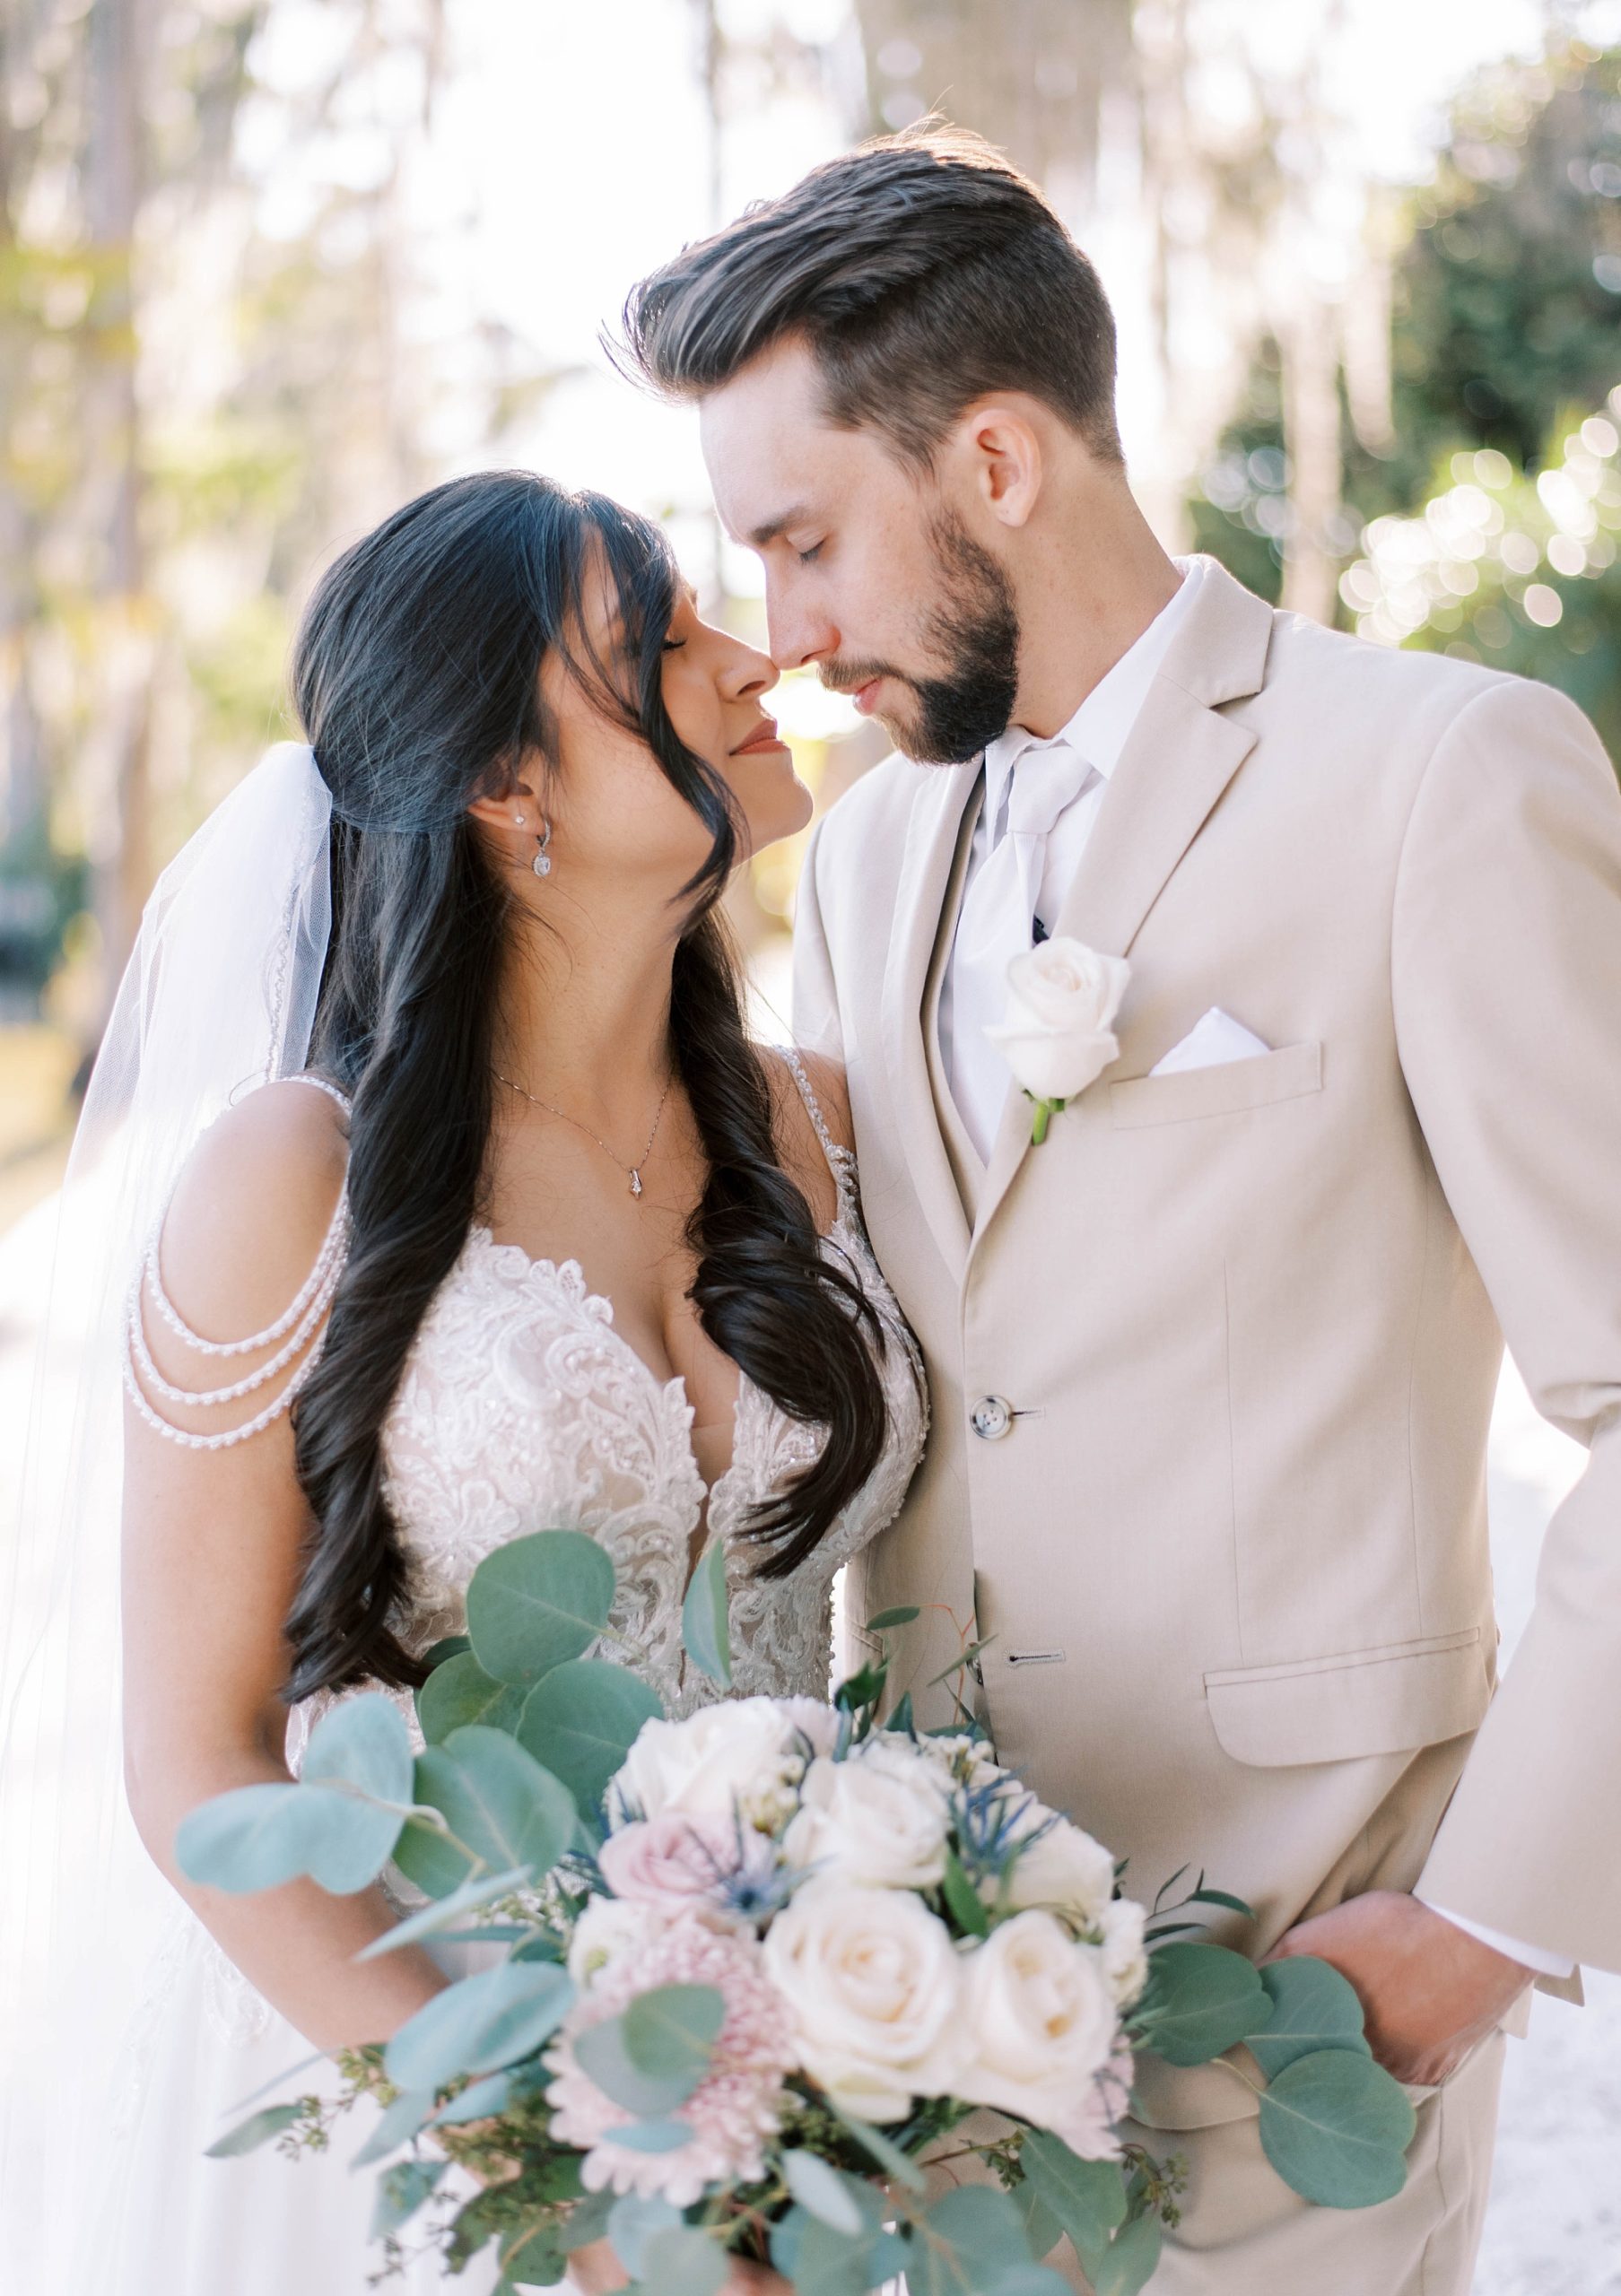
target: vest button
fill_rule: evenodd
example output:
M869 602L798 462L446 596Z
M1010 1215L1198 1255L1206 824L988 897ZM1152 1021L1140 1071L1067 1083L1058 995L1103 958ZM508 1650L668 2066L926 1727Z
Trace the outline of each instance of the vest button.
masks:
M1015 1414L1012 1406L1004 1397L986 1395L974 1405L970 1414L970 1422L976 1435L986 1440L999 1439L1010 1431Z

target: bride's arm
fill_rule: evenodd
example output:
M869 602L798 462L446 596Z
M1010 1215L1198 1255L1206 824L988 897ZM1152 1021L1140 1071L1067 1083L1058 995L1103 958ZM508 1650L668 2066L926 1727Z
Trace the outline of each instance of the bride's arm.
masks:
M189 1883L176 1866L172 1848L180 1819L208 1797L244 1785L288 1778L283 1752L287 1711L277 1693L290 1658L281 1629L296 1589L309 1514L296 1479L288 1414L228 1448L191 1448L161 1437L131 1403L126 1407L122 1581L126 1783L132 1812L146 1848L244 1974L315 2046L326 2050L385 2039L447 1981L425 1952L408 1948L358 1966L353 1956L397 1918L376 1887L336 1898L309 1881L241 1898ZM299 1291L318 1254L341 1188L345 1157L341 1115L324 1094L292 1084L256 1092L206 1135L182 1174L163 1231L161 1275L173 1307L193 1331L217 1341L246 1336L273 1325ZM203 1356L177 1337L147 1297L142 1327L161 1378L192 1392L232 1384L269 1361L287 1337L245 1356ZM161 1415L180 1429L207 1435L243 1424L280 1393L297 1361L240 1400L201 1409L142 1386Z

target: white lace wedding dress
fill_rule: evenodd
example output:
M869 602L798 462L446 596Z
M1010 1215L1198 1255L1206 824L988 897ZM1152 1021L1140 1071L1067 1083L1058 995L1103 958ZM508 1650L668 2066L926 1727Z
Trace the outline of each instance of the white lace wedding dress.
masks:
M736 1404L733 1462L707 1493L691 1444L692 1411L681 1379L658 1380L614 1328L611 1302L588 1292L578 1262L534 1261L476 1225L423 1322L384 1431L388 1498L413 1560L414 1586L401 1634L418 1651L465 1626L464 1589L480 1559L507 1540L540 1526L586 1530L613 1554L620 1582L613 1622L674 1715L722 1693L683 1663L680 1606L700 1525L728 1541L735 1695L827 1692L832 1578L898 1510L923 1447L926 1412L917 1352L860 1225L854 1156L832 1140L798 1062L791 1061L837 1183L837 1214L823 1247L851 1273L879 1317L889 1344L882 1368L890 1432L878 1468L803 1565L784 1580L751 1576L752 1545L736 1538L750 1510L816 1453L819 1433L793 1422L745 1377ZM246 2114L242 2101L269 2083L263 2103L334 2085L326 2064L277 2082L309 2054L308 2043L234 1970L192 1913L179 1902L125 2053L113 2112L112 2163L90 2225L72 2296L361 2296L381 2263L369 2233L377 2170L348 2166L370 2130L372 2108L358 2107L338 2123L329 2152L289 2160L269 2147L232 2161L204 2159L205 2148ZM387 2288L418 2296L441 2286L435 2257L419 2251ZM292 1712L287 1757L295 1770L325 1693ZM493 2248L449 2286L482 2296L495 2281ZM445 1947L436 1956L451 1973L464 1973L482 1949ZM420 1744L407 1693L400 1700Z

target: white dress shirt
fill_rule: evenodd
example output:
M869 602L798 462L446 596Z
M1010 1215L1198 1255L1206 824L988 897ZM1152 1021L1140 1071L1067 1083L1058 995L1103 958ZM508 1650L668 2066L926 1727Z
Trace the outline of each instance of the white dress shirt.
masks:
M1014 940L1027 949L1034 944L1037 920L1050 931L1090 838L1107 786L1202 573L1200 561L1176 561L1183 579L1172 598L1091 691L1059 734L1045 740L1015 725L989 744L984 758L985 796L972 838L957 930L942 982L938 1025L943 1069L963 1123L982 1161L988 1161L1012 1082L1005 1058L977 1026L958 1026L963 1011L999 1014L1003 984L970 978L972 943L960 929L976 881L1007 831L1009 803L1019 760L1033 749L1067 751L1073 761L1074 787L1047 836L1036 868L1034 913L1009 922ZM1569 1959L1511 1938L1432 1904L1430 1909L1480 1941L1539 1974L1568 1979L1574 1966ZM1427 1905L1421 1883L1413 1893Z
M1105 789L1200 576L1199 561L1176 561L1184 577L1173 597L1090 692L1060 732L1046 741L1015 725L991 743L984 754L985 796L973 834L963 889L963 909L968 909L976 879L1007 831L1008 804L1018 760L1033 748L1067 750L1073 761L1074 791L1047 838L1033 917L1019 920L1023 947L1033 945L1034 918L1050 931L1089 839ZM958 1028L957 1016L966 1004L1003 1016L1004 982L973 984L979 995L968 995L960 928L941 983L939 1038L944 1070L965 1126L982 1161L988 1160L1012 1081L1005 1057L976 1027Z

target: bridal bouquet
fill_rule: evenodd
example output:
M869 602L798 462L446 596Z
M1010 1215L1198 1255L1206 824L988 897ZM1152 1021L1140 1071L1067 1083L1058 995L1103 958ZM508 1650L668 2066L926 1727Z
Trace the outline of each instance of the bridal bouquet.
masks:
M1062 2296L1068 2283L1039 2261L1068 2233L1098 2296L1129 2296L1149 2280L1177 2204L1178 2169L1120 2137L1138 2055L1224 2066L1259 2093L1261 2142L1281 2177L1313 2202L1357 2207L1399 2190L1414 2118L1399 2086L1372 2062L1352 1988L1323 1962L1294 1959L1265 1969L1196 1936L1201 1904L1248 1909L1200 1881L1177 1905L1147 1909L1120 1893L1111 1854L1004 1770L958 1699L956 1726L920 1732L906 1699L889 1709L882 1660L844 1683L830 1704L802 1698L722 1700L671 1721L647 1684L591 1647L612 1644L613 1565L590 1538L549 1530L510 1544L482 1563L467 1592L467 1636L440 1645L417 1700L424 1752L390 1698L369 1692L337 1702L312 1731L301 1780L240 1788L193 1812L179 1832L179 1863L194 1880L248 1892L307 1874L335 1893L360 1890L392 1863L429 1900L367 1951L370 1956L429 1938L485 1944L494 1963L440 1991L382 2048L344 2054L344 2092L265 2108L211 2149L227 2156L266 2142L325 2147L336 2115L366 2095L384 2108L355 2163L381 2163L374 2231L397 2264L402 2227L419 2218L452 2274L496 2241L504 2293L562 2281L571 2251L605 2237L649 2296L717 2296L735 2256L769 2264L806 2296L859 2296L904 2274L911 2296ZM716 1544L696 1571L682 1618L688 1657L718 1686L729 1684L724 1557ZM453 2160L479 2181L470 2199L440 2191ZM871 1622L878 1635L917 1614L898 1610Z

